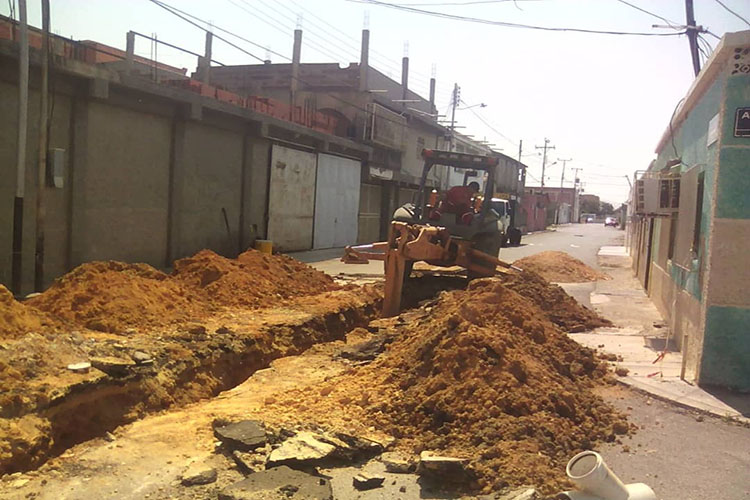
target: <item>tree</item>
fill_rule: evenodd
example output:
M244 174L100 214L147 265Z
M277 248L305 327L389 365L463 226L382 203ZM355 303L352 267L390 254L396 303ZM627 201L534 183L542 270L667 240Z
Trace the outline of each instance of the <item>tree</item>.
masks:
M599 200L595 200L581 197L581 202L580 213L585 214L598 214L600 211L600 205L598 201Z
M602 202L600 206L600 208L598 212L598 215L609 215L614 213L614 208L612 204L607 202Z

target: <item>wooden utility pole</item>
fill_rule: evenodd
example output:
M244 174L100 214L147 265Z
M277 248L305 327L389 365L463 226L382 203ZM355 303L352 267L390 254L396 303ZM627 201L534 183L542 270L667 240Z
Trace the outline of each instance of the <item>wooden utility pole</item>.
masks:
M544 146L534 146L538 149L544 149L543 156L542 172L541 181L541 187L544 188L545 182L545 173L547 157L547 151L555 148L555 146L549 146L550 139L544 138Z
M17 133L16 190L14 200L12 255L11 274L11 286L15 294L20 294L22 285L22 270L23 222L26 166L26 154L28 115L28 92L29 58L28 31L26 0L19 0L18 9L20 29L19 38L20 55L19 60L19 99Z
M689 42L690 52L695 74L697 76L700 71L700 62L698 50L698 41L697 43L698 30L694 16L693 0L685 0L686 12L686 32Z
M49 0L42 0L42 48L39 129L38 162L38 172L36 199L36 234L34 280L34 288L35 292L42 292L44 285L44 265L46 208L44 202L46 183L48 136L49 64L50 9Z

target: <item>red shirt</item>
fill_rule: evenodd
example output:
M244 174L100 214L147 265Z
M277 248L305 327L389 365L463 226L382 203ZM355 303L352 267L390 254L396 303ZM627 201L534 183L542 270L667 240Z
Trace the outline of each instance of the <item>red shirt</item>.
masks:
M471 205L471 200L475 193L473 189L467 186L455 186L447 191L446 196L446 201L457 207L467 207Z

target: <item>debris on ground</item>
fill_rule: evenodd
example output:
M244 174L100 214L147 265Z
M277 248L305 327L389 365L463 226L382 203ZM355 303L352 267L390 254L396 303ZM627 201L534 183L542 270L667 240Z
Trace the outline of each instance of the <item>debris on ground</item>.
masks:
M228 486L221 491L218 496L219 500L262 500L288 498L295 498L311 500L333 500L333 494L329 479L316 476L284 466L280 466L275 468L254 473L243 480Z
M266 445L267 440L266 431L261 422L251 420L246 420L238 422L214 426L214 435L218 439L227 447L232 450L237 450L243 452L251 451Z
M600 362L593 351L577 344L552 322L537 304L512 290L499 278L474 280L465 291L443 292L428 314L411 323L391 322L398 334L386 351L368 365L353 367L346 373L326 381L320 389L292 391L268 403L259 413L259 418L297 424L305 422L362 435L393 436L397 450L418 454L422 452L468 461L467 469L477 476L473 488L487 492L508 486L535 484L548 493L568 486L562 472L569 456L603 441L613 441L628 424L620 414L590 390L608 379L606 363Z
M385 480L384 476L377 475L361 472L353 477L353 485L356 489L361 491L374 489L382 486Z
M217 472L216 468L208 466L207 464L195 463L190 465L180 478L182 485L187 486L201 485L213 483L217 480Z
M513 264L523 270L536 272L550 282L575 283L612 279L609 276L590 267L581 261L564 252L558 251L544 251L521 259L516 260Z

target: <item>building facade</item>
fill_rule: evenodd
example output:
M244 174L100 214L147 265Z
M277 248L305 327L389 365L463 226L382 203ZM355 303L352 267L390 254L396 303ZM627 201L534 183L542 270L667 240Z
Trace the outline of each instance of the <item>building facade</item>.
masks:
M628 237L635 273L669 324L671 337L682 350L686 377L705 385L716 385L750 392L750 219L750 177L746 174L750 161L750 31L726 34L678 107L656 150L657 157L646 171L638 172L629 207L631 220Z

